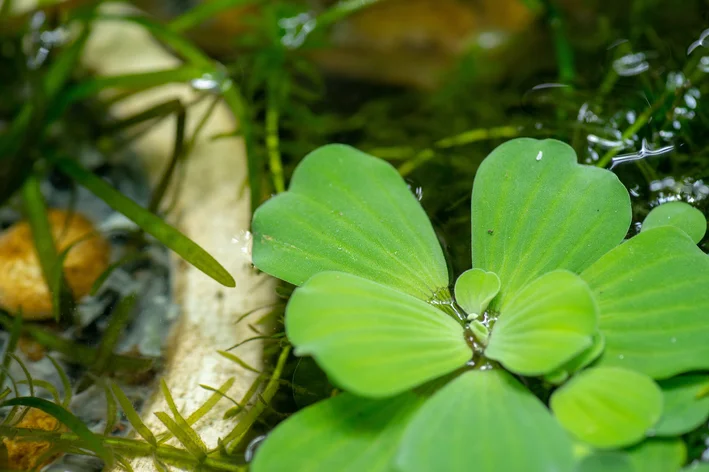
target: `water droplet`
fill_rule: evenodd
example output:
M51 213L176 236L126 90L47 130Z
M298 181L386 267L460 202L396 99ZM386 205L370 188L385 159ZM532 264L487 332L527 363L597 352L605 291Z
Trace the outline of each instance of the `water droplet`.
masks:
M317 25L317 20L309 13L301 13L296 16L279 20L278 25L286 32L281 38L281 43L288 48L294 49L299 47L303 44L309 33L313 31Z
M617 74L621 76L633 76L638 75L650 69L647 60L647 55L641 52L637 53L628 54L617 59L613 63L613 67Z
M230 88L232 84L231 80L226 73L206 73L201 76L190 81L190 84L193 89L200 91L204 91L216 94L219 94Z
M267 437L267 435L260 435L251 440L247 446L244 453L244 458L247 463L252 461L254 457L256 451L261 444Z
M671 343L675 343L677 342L677 338L676 337L672 337L670 340Z
M709 29L705 29L700 35L700 37L689 46L687 51L687 55L691 54L694 50L700 47L705 47L703 48L709 47Z
M543 156L543 152L541 151L540 150L536 157L536 161L541 161Z
M249 231L243 230L231 238L231 243L237 245L239 250L245 257L250 263L252 259L253 238L253 234Z
M628 162L640 160L650 157L658 156L670 153L675 149L674 145L665 146L655 150L650 148L646 139L643 139L641 145L641 149L635 153L620 155L613 158L612 161L611 169L615 167L616 165Z
M622 360L624 359L624 355L623 354L619 354L618 357L618 359Z

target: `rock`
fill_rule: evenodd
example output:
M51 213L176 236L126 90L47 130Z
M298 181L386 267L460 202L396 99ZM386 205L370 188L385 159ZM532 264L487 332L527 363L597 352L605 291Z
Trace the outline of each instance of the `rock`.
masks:
M22 310L23 318L31 320L52 318L52 296L44 279L38 257L35 251L31 229L28 221L21 221L6 230L0 237L0 307L14 314ZM48 211L48 217L57 249L60 253L76 242L67 254L63 264L64 275L74 298L78 299L88 294L94 282L108 268L110 257L110 245L96 230L90 221L80 214L54 209Z
M10 470L19 470L24 471L37 470L57 459L58 454L46 458L45 454L51 446L51 443L47 441L39 441L35 442L31 441L15 439L3 438L3 442L7 450L8 460L7 468ZM53 417L38 409L30 408L25 414L23 418L14 426L18 428L31 429L49 431L66 431L66 427L60 423ZM38 462L40 458L43 458L43 463Z

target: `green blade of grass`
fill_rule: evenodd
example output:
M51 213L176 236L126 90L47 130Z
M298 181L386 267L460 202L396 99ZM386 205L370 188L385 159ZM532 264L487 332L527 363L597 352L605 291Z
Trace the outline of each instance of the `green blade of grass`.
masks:
M55 320L59 320L62 313L63 303L70 298L69 291L63 288L62 262L58 255L47 214L47 209L42 195L38 178L34 175L29 175L22 186L22 192L25 214L30 226L35 248L40 264L43 276L52 297L53 312Z
M148 427L144 423L128 398L122 390L116 385L116 384L110 383L115 397L129 422L140 436L152 446L157 447L157 442L155 437Z
M245 369L255 373L260 373L260 371L251 366L242 360L237 356L229 352L221 350L217 350L218 354L233 362L237 363L237 364Z
M61 400L58 392L55 386L51 383L47 381L40 379L33 379L32 381L35 387L44 389L48 391L51 395L53 399L55 404L61 404ZM25 380L17 382L20 384L28 384L29 382Z
M17 383L24 383L28 384L30 396L35 397L34 383L31 375L29 371L23 362L14 354L9 354L15 362L16 362L23 372L25 376L26 380Z
M71 384L69 379L65 371L61 367L57 361L51 356L47 354L46 358L47 357L53 365L59 376L61 380L64 393L64 397L61 404L64 408L68 408L71 402L73 393Z
M112 452L104 446L102 441L98 436L91 432L83 422L67 410L61 406L46 400L34 397L18 397L0 403L0 408L15 406L24 406L38 409L52 416L72 431L95 453L104 460L107 465L113 464L113 459Z
M214 0L207 2L199 3L194 7L171 21L168 26L173 32L183 32L195 27L219 14L227 10L246 5L260 3L260 0Z
M173 415L173 419L163 412L157 412L156 415L175 436L196 459L201 462L206 458L207 452L207 447L197 433L188 423L180 413L168 388L164 379L161 379L161 390L170 410Z
M235 281L228 271L207 252L179 231L154 214L139 205L116 190L99 177L81 167L72 160L60 158L54 161L61 171L92 192L115 210L119 212L137 224L142 229L179 255L195 267L226 287L235 287Z
M3 354L3 358L1 363L2 369L0 369L0 388L4 387L5 379L5 372L8 368L12 359L11 355L13 354L17 347L18 342L22 332L22 314L18 312L15 316L11 325L9 338Z

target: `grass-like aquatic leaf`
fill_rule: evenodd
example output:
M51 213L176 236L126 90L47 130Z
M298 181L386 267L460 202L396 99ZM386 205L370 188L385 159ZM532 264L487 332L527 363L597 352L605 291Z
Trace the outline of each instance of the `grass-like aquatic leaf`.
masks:
M482 470L487 471L573 471L575 463L571 441L543 404L511 375L501 370L477 371L465 373L448 383L420 408L406 429L396 459L396 470L411 472Z
M679 201L675 201L662 204L652 209L646 217L642 224L642 231L664 226L674 226L682 230L690 236L695 243L699 243L706 233L707 227L707 219L701 211L687 203Z
M148 443L153 446L157 446L157 441L155 437L148 427L143 422L139 415L133 406L130 400L120 388L117 384L111 383L112 390L124 414L137 433Z
M598 361L600 365L615 365L633 369L659 379L696 369L705 369L709 367L709 278L709 257L701 251L687 234L678 228L666 226L642 232L608 253L581 274L591 288L599 304L599 328L606 340L606 348Z
M111 451L105 447L101 439L88 429L88 427L78 418L61 406L49 401L35 397L18 397L0 403L0 408L12 406L24 406L38 409L54 417L81 438L88 448L89 448L100 457L109 465L113 463L113 456Z
M235 287L235 281L225 268L203 249L179 231L154 214L148 211L116 190L99 177L81 167L72 160L60 158L55 161L60 170L99 197L111 207L133 221L143 230L154 237L194 266L223 285L229 287Z
M315 150L303 159L293 174L289 190L274 197L261 206L254 214L253 225L254 238L253 261L259 269L296 285L301 285L314 275L325 270L347 272L395 288L424 300L430 300L436 292L448 287L448 273L442 250L424 210L394 168L385 162L345 145L328 145Z
M436 308L408 294L396 291L386 286L349 274L338 272L324 272L314 276L304 285L295 291L287 307L285 321L287 334L299 355L311 355L336 384L355 394L372 397L382 397L394 395L462 367L473 355L466 342L461 324Z
M301 472L388 472L392 471L391 461L395 453L403 430L408 420L424 400L415 394L409 392L387 399L366 399L345 393L306 408L287 419L274 431L258 449L251 467L252 472L273 472L278 471Z
M456 302L468 313L469 317L477 317L483 313L492 299L496 296L500 288L500 282L499 278L496 274L479 269L470 269L461 274L456 281L454 290Z
M614 174L609 171L577 164L576 155L571 147L558 141L522 138L509 141L495 149L482 163L475 178L472 195L472 241L473 267L495 272L499 277L502 285L500 295L491 303L495 309L504 308L506 301L528 282L551 270L562 269L579 272L622 241L629 227L631 219L630 201L627 190Z
M664 399L662 416L653 429L654 433L658 436L675 436L687 433L704 424L709 416L709 397L701 395L702 390L709 386L709 375L703 374L689 374L675 377L659 382Z
M565 270L556 270L540 277L524 287L507 303L494 326L485 354L489 358L499 361L508 369L516 373L529 376L543 375L549 373L592 345L593 335L597 328L597 310L596 303L586 283L578 276Z
M568 382L553 393L550 402L551 409L564 427L581 440L598 448L613 448L629 446L640 441L659 419L662 411L662 392L652 379L645 375L634 371L617 367L597 367L580 372Z

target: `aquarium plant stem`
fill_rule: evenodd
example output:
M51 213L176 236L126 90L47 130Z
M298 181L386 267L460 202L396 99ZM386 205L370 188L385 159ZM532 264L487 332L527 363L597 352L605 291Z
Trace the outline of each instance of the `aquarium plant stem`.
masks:
M279 111L277 103L280 82L278 73L271 75L268 86L268 102L265 119L266 135L266 145L269 161L269 165L272 177L274 188L277 193L285 192L285 187L282 160L280 151L279 132Z
M263 392L260 396L262 400L255 403L251 409L241 418L237 425L224 440L224 444L227 444L227 448L228 452L233 453L240 444L243 439L252 426L260 416L274 396L277 391L280 384L280 378L291 350L291 346L287 344L281 351L273 372Z

